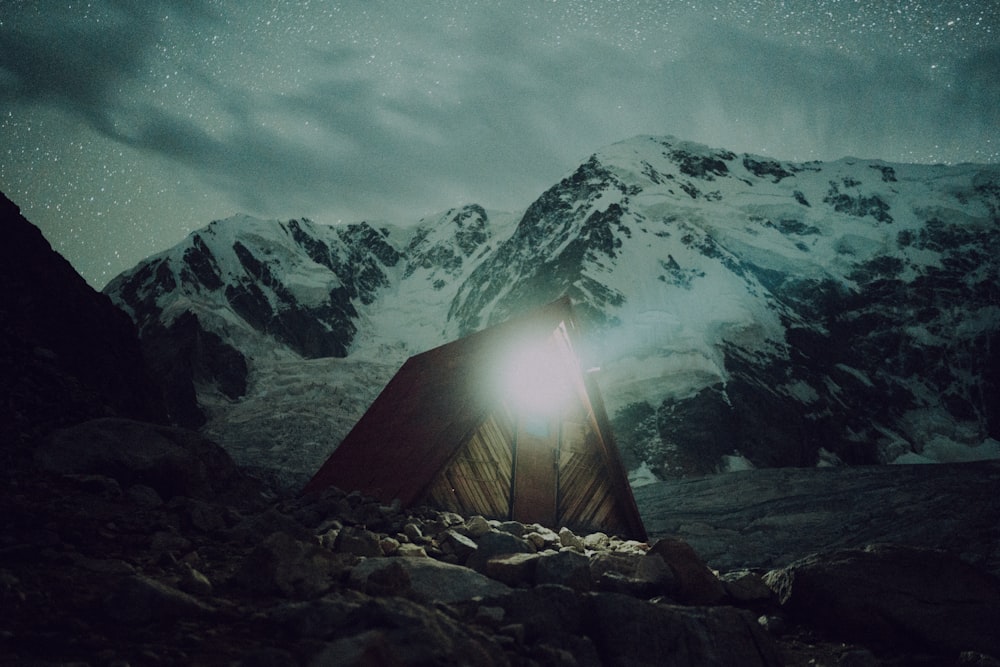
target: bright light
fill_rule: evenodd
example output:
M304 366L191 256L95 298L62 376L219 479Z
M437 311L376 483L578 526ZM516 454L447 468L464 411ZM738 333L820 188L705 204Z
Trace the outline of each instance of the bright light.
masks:
M504 369L503 386L505 397L510 401L514 408L523 414L550 416L559 412L565 407L572 393L571 367L562 350L550 340L543 345L529 345L518 348L512 355Z

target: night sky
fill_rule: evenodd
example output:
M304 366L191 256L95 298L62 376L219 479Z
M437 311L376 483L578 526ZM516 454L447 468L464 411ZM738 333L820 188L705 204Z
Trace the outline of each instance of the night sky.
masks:
M403 223L471 201L493 209L518 211L601 146L639 134L670 134L716 146L792 160L826 160L849 156L908 162L1000 162L1000 1L787 0L714 2L539 0L332 1L228 0L0 0L0 188L96 288L148 255L171 247L193 229L238 212L282 219L305 216L322 223L386 220Z

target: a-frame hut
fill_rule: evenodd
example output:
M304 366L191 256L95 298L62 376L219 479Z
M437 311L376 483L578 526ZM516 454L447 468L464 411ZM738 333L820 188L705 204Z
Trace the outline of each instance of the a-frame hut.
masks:
M582 531L601 531L643 541L646 536L596 383L581 368L572 343L578 329L568 296L522 316L409 358L305 488L307 494L333 485L345 491L357 490L386 502L399 501L404 507L426 504L468 516L480 514L486 517Z

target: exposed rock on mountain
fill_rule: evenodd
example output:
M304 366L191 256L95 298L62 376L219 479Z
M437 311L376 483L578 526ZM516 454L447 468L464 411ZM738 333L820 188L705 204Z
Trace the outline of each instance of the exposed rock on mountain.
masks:
M223 341L220 336L203 328L195 314L187 310L167 326L154 322L146 330L141 341L144 357L164 391L164 398L173 421L179 425L189 428L200 428L206 421L198 401L196 389L219 394L228 399L236 400L246 394L249 370L246 358L239 350Z
M532 204L511 238L464 283L449 312L465 332L566 291L584 305L596 333L593 353L604 369L603 385L613 407L648 408L650 439L624 442L664 474L716 471L733 454L755 466L814 465L829 454L847 463L876 463L921 456L940 461L985 442L984 453L997 455L1000 362L993 340L1000 322L997 306L1000 170L988 166L928 167L846 159L832 163L785 164L665 138L643 137L602 150Z
M93 290L65 259L53 251L38 229L24 218L15 204L0 194L0 225L5 239L0 245L0 376L0 437L5 449L59 425L72 424L90 418L114 415L156 421L166 420L166 412L157 389L145 367L134 323L106 296Z
M459 282L494 248L497 234L506 234L510 216L499 215L496 222L480 207L471 205L428 218L411 231L363 223L336 228L296 219L284 223L239 217L213 223L173 249L152 258L112 281L105 289L139 323L147 356L169 384L168 396L178 423L201 427L208 412L207 433L223 442L243 465L275 469L288 485L299 484L301 476L311 475L343 437L407 355L442 343L443 304L450 300Z
M387 226L326 227L305 221L265 222L240 217L216 223L114 280L105 291L135 317L143 333L170 325L185 311L196 315L199 326L248 358L247 394L239 399L254 427L227 432L218 416L236 409L208 381L198 393L212 433L244 463L268 441L281 453L260 463L300 474L314 471L405 358L568 293L575 301L589 336L579 351L587 367L601 366L598 378L626 456L666 478L735 468L983 459L1000 457L1000 361L994 340L1000 325L1000 168L988 165L926 166L853 159L799 164L716 149L668 137L639 137L604 148L543 194L520 216L499 216L472 205L427 217L405 231ZM336 369L339 383L358 368L373 385L356 407L343 409L314 387L330 382L330 363L302 364L300 360L329 355L345 359ZM288 421L250 414L293 414L304 399L329 406L297 421L293 435ZM273 379L295 389L287 402L264 384ZM297 364L294 378L272 361ZM293 461L289 449L302 448L302 460Z
M260 345L252 345L264 334L275 344L305 357L344 356L356 333L357 306L372 303L378 289L390 283L387 272L399 262L399 254L384 238L386 234L362 223L338 229L315 225L307 219L272 224L243 217L215 223L193 234L176 249L151 258L132 271L117 277L106 288L144 329L157 323L169 326L182 312L194 312L210 330L228 330L227 341L259 352Z

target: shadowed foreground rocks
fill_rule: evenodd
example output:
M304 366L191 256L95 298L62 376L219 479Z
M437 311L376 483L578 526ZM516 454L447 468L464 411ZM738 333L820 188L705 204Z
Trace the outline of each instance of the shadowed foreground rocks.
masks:
M996 665L999 588L995 577L943 550L899 546L821 552L777 568L711 569L687 541L672 536L645 543L421 509L408 512L336 490L310 497L274 498L240 473L220 448L190 432L126 420L104 419L55 432L37 445L35 458L0 478L0 665L496 665L874 665L943 664Z

